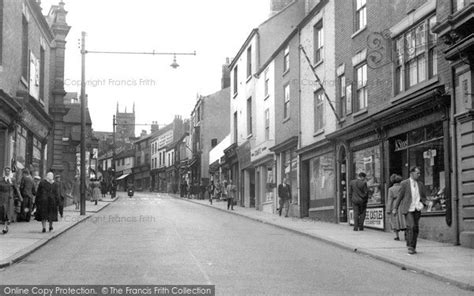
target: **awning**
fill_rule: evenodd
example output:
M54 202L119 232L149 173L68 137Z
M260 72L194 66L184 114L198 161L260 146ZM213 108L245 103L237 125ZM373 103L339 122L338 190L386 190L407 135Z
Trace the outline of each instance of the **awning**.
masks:
M116 179L116 181L117 181L121 180L125 178L129 175L131 174L125 174L121 176Z

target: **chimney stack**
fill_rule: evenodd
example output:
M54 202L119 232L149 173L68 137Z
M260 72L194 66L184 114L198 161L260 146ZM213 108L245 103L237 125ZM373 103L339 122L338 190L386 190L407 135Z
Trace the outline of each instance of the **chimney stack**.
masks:
M229 67L230 63L230 58L228 57L227 56L225 64L222 67L222 72L221 85L221 89L226 89L224 88L230 87L230 71Z

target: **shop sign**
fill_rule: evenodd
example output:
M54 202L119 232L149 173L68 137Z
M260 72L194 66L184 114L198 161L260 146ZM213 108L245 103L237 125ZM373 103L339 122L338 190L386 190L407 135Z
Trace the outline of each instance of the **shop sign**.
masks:
M269 154L270 154L270 150L268 148L269 145L266 145L269 143L265 143L251 150L251 162L252 162L260 158Z
M408 145L408 141L407 139L403 140L402 139L398 139L396 140L395 141L395 152L402 150L403 150L407 149Z
M367 208L366 213L366 215L364 223L364 227L380 229L384 230L384 208L379 207L381 208ZM354 220L353 211L352 208L349 212L349 217L350 225L354 225Z
M39 136L40 139L45 139L48 134L48 129L30 112L26 109L24 109L22 113L22 121L24 125L28 127L35 135Z

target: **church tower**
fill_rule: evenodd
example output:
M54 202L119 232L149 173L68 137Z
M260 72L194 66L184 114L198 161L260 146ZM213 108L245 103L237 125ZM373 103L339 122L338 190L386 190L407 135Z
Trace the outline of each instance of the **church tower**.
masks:
M135 103L133 103L133 110L131 113L127 113L127 107L124 112L120 112L118 103L117 101L116 120L117 125L116 128L116 134L117 140L122 142L129 143L131 142L131 138L135 138Z

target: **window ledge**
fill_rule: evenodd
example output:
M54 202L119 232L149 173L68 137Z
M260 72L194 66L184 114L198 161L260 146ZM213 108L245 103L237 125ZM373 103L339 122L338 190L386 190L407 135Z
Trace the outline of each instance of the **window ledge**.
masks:
M416 85L405 91L401 92L392 98L390 101L392 103L396 102L420 90L438 82L439 80L438 74L432 78L426 81L419 83Z
M251 75L247 77L246 83L247 83L252 79L252 75Z
M346 117L343 117L339 119L339 123L341 124L345 122L346 121Z
M265 100L267 100L270 96L270 94L267 94L264 99Z
M233 94L233 98L236 98L238 94L238 92L236 92Z
M253 136L253 134L252 133L248 135L247 138L248 139L252 138Z
M288 117L284 118L282 122L283 123L285 123L290 120L290 119L289 115Z
M353 113L353 117L356 117L366 113L368 113L368 109L366 108L363 109L357 112Z
M323 61L325 60L322 59L316 63L313 67L313 68L317 68L318 67L322 64L323 64Z
M351 35L351 39L355 38L355 37L361 33L366 30L367 26L366 24L366 26L358 30Z
M322 129L320 129L315 132L314 131L313 137L316 137L324 133L324 128Z
M284 71L282 75L282 77L286 76L288 72L289 74L290 70L291 69L288 69Z

